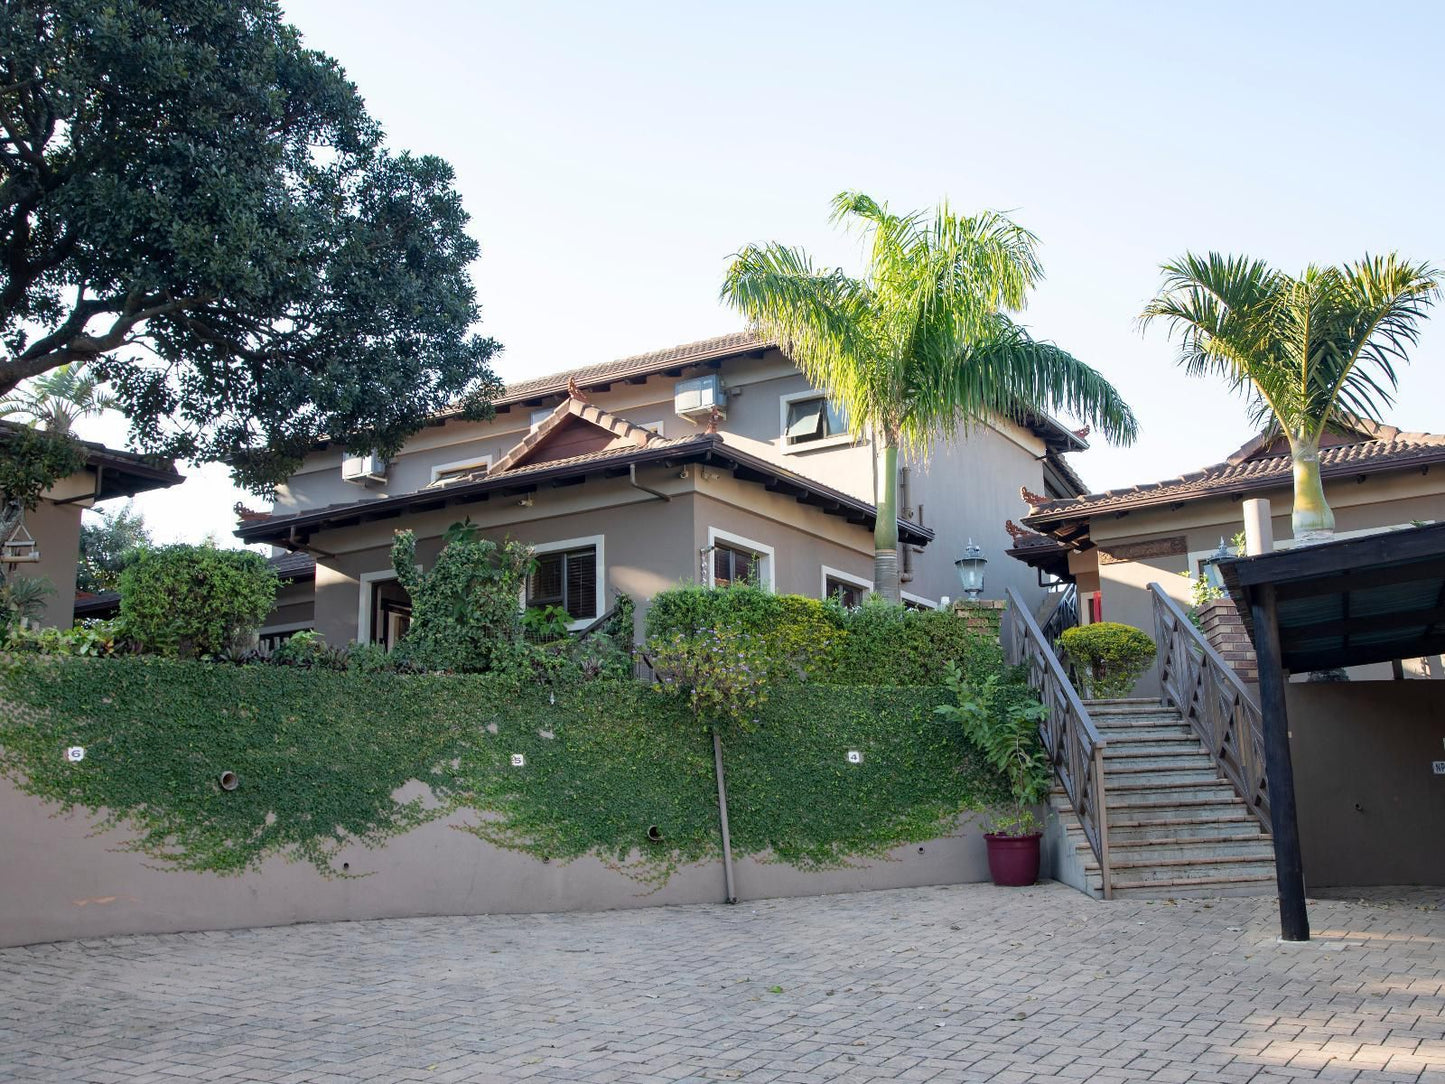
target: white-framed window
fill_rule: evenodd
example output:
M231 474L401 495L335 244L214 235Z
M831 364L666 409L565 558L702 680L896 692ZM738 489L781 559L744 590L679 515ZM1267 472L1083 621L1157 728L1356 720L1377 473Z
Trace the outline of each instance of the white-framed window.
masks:
M733 583L751 582L770 591L775 590L775 552L774 547L710 526L708 531L707 564L707 584L718 588Z
M901 602L905 608L923 610L934 610L939 608L939 602L906 592L900 592Z
M845 606L851 608L861 605L866 596L874 589L871 581L825 565L821 567L822 590L821 597L825 600L838 600Z
M408 595L398 582L395 570L388 569L362 573L359 577L359 598L357 643L378 643L392 651L409 627L411 618L411 603Z
M605 535L596 535L533 545L535 568L528 578L524 591L523 606L528 608L552 605L564 608L571 618L570 627L576 629L589 625L604 612L605 590Z
M431 468L430 485L445 485L465 475L489 469L494 459L490 454L438 464L434 464Z
M805 451L853 443L845 412L833 403L821 392L808 391L780 396L780 441L784 452Z

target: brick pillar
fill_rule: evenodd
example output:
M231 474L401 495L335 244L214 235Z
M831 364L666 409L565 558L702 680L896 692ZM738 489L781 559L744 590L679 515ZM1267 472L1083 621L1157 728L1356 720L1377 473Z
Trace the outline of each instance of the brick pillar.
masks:
M1201 606L1198 611L1199 624L1206 640L1235 671L1241 680L1248 685L1258 685L1258 667L1255 653L1242 620L1230 598L1224 597Z
M974 601L958 600L951 604L952 611L963 620L971 631L984 634L996 639L999 634L1000 619L1006 604L1000 600L986 600Z

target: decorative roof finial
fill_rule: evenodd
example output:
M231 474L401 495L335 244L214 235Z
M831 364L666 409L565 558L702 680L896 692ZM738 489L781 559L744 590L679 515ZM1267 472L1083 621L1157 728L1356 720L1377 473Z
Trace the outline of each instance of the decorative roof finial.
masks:
M1050 498L1032 492L1022 485L1019 492L1022 499L1032 507L1037 507L1049 503Z

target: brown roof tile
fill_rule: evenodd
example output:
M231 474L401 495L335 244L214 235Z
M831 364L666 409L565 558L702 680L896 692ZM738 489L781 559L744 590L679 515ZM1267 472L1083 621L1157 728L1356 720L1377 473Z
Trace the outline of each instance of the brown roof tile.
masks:
M1289 455L1245 459L1237 453L1231 459L1172 479L1032 505L1022 522L1031 527L1039 527L1100 512L1112 512L1289 484L1293 473ZM1327 478L1384 470L1405 469L1428 462L1445 461L1445 436L1384 430L1392 439L1372 439L1322 448L1320 455L1322 475ZM1253 442L1240 451L1251 449Z

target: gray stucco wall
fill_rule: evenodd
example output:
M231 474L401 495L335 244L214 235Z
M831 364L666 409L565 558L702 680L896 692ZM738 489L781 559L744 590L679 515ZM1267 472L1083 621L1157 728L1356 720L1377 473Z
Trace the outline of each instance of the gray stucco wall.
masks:
M1371 681L1343 683L1292 684L1286 687L1304 873L1307 886L1445 885L1445 775L1433 775L1431 763L1445 758L1445 700L1434 683L1422 681Z
M25 526L34 539L40 558L38 562L16 565L12 570L17 577L48 580L55 592L45 599L45 611L40 620L41 625L65 628L72 625L82 512L80 504L58 505L42 499L35 509L25 513Z
M95 834L93 819L79 814L63 815L0 779L0 854L5 856L4 878L0 885L0 947L65 939L375 918L610 909L722 901L726 892L720 863L684 867L655 893L594 858L552 864L493 847L454 827L460 819L431 823L375 849L352 847L337 856L335 864L350 863L351 879L324 879L308 865L272 858L257 871L233 877L159 870L145 858L118 850L128 838L121 829ZM982 834L971 823L962 823L956 835L896 849L883 859L859 861L845 869L808 873L783 865L747 859L736 865L736 889L741 900L987 880L987 862Z

